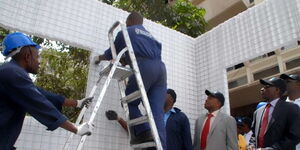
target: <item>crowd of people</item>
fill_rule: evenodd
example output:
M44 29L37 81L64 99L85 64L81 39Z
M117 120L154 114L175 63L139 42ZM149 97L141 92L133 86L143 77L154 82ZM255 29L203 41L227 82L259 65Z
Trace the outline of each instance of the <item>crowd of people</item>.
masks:
M192 142L190 122L187 116L178 108L173 106L177 100L177 93L172 89L167 89L167 74L165 66L161 58L161 43L156 40L143 26L143 17L139 14L133 11L128 17L126 21L127 28L150 104L161 143L164 150L250 150L255 149L296 150L296 146L300 141L300 110L299 106L300 100L300 77L294 74L288 75L283 73L279 78L263 79L260 80L262 87L260 91L265 104L259 107L254 113L252 119L246 117L236 118L220 111L226 101L222 92L217 91L207 90L203 91L207 96L204 107L208 112L198 116L195 122L194 137ZM28 113L51 130L61 127L67 130L82 136L91 134L93 127L91 124L85 122L78 126L73 125L60 111L62 106L81 107L88 106L93 98L89 97L81 100L70 100L60 95L55 94L35 86L28 74L31 73L36 74L39 67L39 52L40 46L33 42L31 38L20 32L15 32L6 36L3 42L4 47L2 53L6 57L12 60L0 66L0 150L10 150L15 149L14 145L21 131L26 112ZM133 127L131 135L132 135L131 144L137 144L154 140L148 123L144 123ZM128 104L129 110L129 119L133 119L143 116L138 106L141 102L141 98ZM126 131L129 131L125 120L119 117L115 111L110 110L105 113L109 120L117 120ZM139 89L134 75L129 78L125 93L128 95ZM115 42L117 53L127 46L123 38L123 34L120 31L117 35ZM103 54L98 57L97 64L103 60L113 60L111 50L107 49ZM121 64L125 65L131 65L130 56L126 52ZM285 100L287 95L289 100Z
M253 150L257 149L266 150L299 150L300 136L299 128L300 126L300 108L295 104L299 105L300 95L295 91L300 91L300 76L292 74L290 75L283 74L278 78L274 77L270 79L266 80L261 79L260 82L263 86L260 91L264 102L258 104L257 110L254 113L253 121L248 117L236 117L235 119L230 115L222 113L220 110L224 103L225 99L222 93L217 91L213 92L208 90L204 91L207 96L204 107L208 112L199 116L195 123L194 138L193 143L191 137L189 120L183 112L178 108L173 106L175 105L177 95L173 89L168 89L164 107L164 122L166 130L166 134L167 150L241 150ZM115 111L109 110L105 113L109 120L117 120L123 128L127 131L127 125L123 118L119 117ZM289 100L287 100L285 95L287 92Z

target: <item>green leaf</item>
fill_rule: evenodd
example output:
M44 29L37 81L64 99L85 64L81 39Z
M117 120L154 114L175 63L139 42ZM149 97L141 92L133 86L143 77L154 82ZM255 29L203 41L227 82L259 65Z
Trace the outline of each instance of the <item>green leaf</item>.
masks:
M205 9L196 7L192 3L187 0L178 0L172 5L166 4L164 0L117 0L112 3L113 7L114 6L130 12L135 11L141 13L144 17L156 22L160 23L168 27L193 37L196 37L200 35L205 32L205 28L207 24L204 18L205 13ZM102 0L102 1L107 3L107 0Z

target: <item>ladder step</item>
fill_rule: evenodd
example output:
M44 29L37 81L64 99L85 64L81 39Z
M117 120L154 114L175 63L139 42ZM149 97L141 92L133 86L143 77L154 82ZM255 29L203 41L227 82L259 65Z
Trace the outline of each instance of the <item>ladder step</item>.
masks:
M121 66L117 65L116 69L112 78L119 80L123 80L127 78L128 77L133 74L133 72L131 68ZM114 64L111 64L107 66L100 72L100 76L108 76L113 65Z
M148 142L139 144L130 145L133 147L131 148L138 149L151 147L155 147L156 145L154 141L150 141L152 142Z
M141 98L141 96L142 96L140 91L136 91L130 94L125 97L121 98L121 101L124 103L129 103L139 98Z
M128 121L128 125L131 126L133 126L144 123L148 121L148 116L141 116L143 117L136 118Z

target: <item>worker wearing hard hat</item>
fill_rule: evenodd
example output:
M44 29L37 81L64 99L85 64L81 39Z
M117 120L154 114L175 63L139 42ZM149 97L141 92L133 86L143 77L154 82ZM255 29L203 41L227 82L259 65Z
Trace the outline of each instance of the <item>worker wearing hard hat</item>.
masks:
M60 106L53 101L60 99L53 94L41 89L38 89L33 83L28 73L36 74L39 67L39 57L38 50L40 46L32 41L32 39L20 32L15 32L6 36L3 41L3 49L2 53L6 58L11 57L11 61L5 63L0 66L0 138L0 150L11 150L13 147L21 131L23 122L25 117L25 114L28 113L49 129L47 130L54 130L59 127L63 128L79 135L91 135L92 126L88 123L84 123L79 126L74 126L55 106ZM82 103L87 100L83 98L83 101L77 101L76 104ZM51 99L52 101L48 100L47 98Z

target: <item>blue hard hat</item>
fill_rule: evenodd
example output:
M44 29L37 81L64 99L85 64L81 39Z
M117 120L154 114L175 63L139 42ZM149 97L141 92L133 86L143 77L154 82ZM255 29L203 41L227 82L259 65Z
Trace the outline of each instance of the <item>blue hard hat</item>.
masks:
M8 56L9 52L10 53L17 48L27 46L33 46L39 49L42 47L37 44L38 43L33 42L31 38L20 32L16 32L14 33L8 34L4 39L2 44L3 48L2 54L5 56Z

